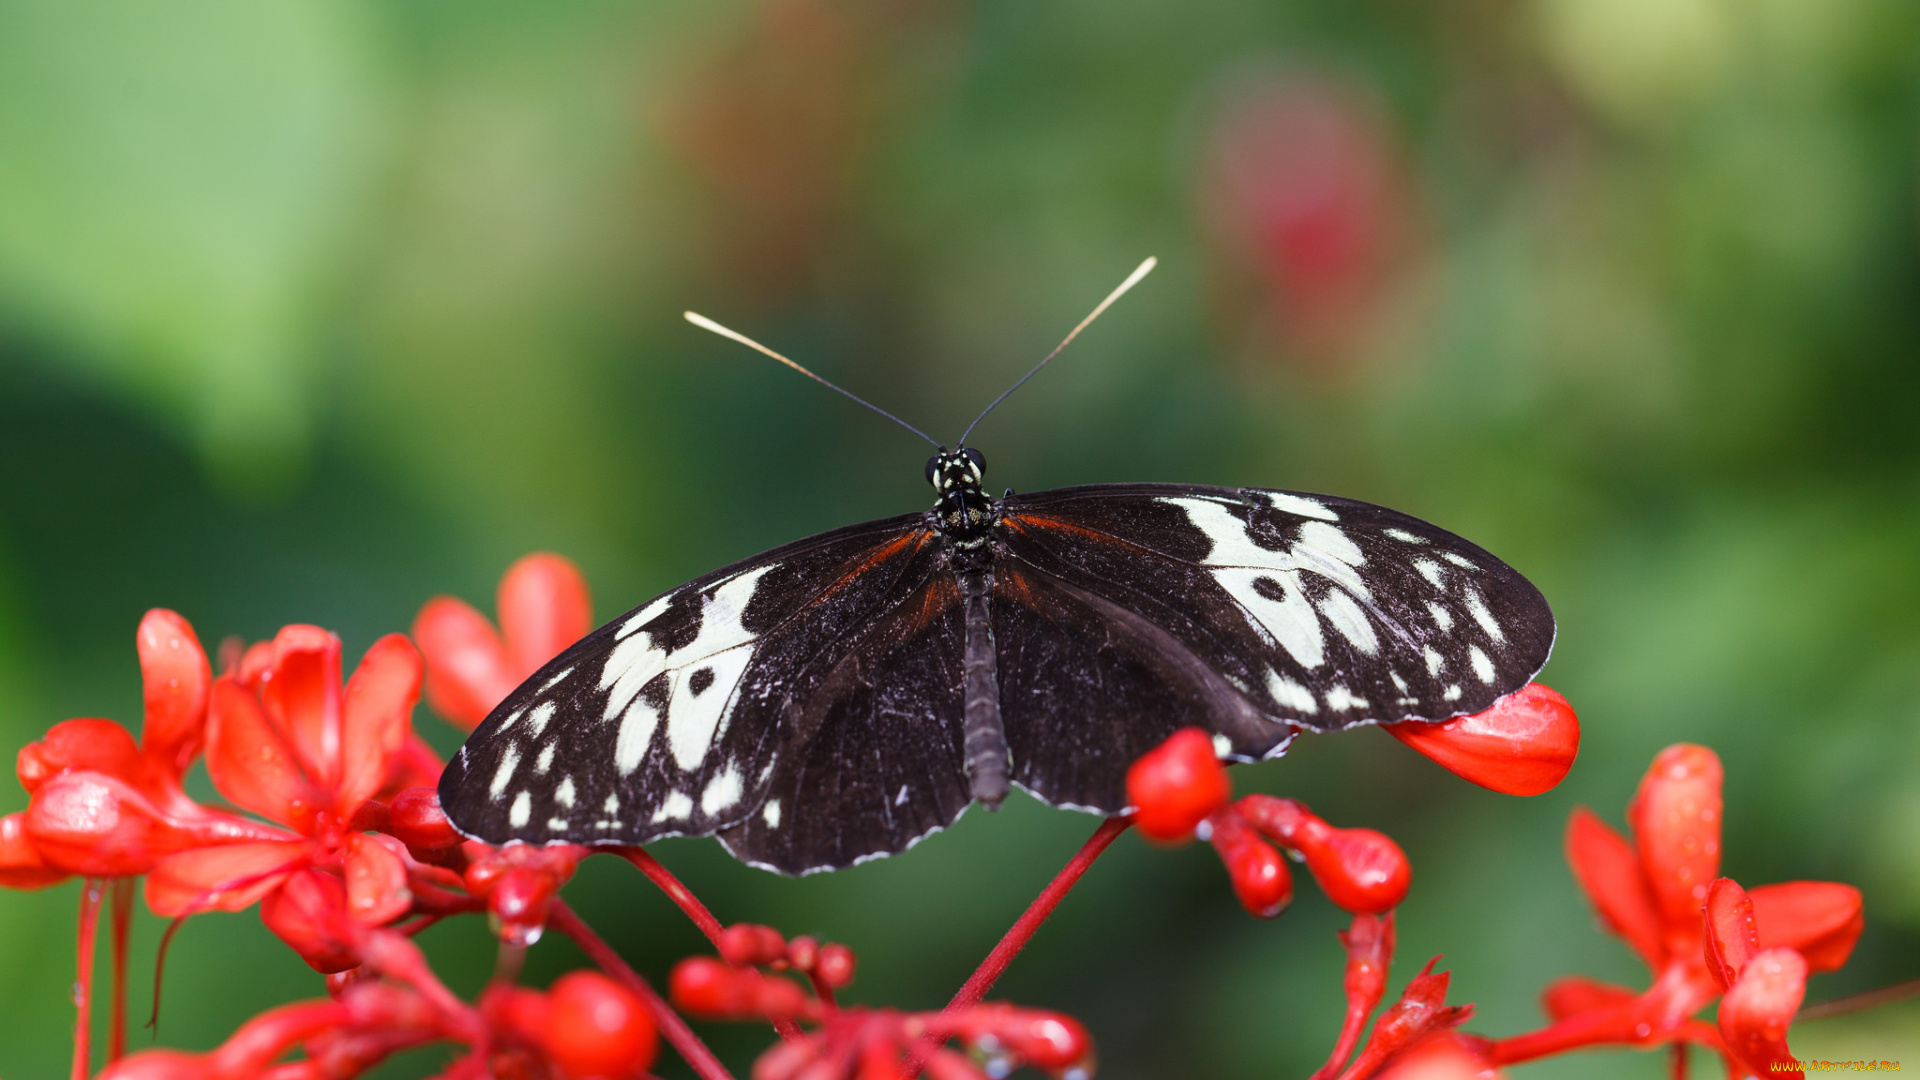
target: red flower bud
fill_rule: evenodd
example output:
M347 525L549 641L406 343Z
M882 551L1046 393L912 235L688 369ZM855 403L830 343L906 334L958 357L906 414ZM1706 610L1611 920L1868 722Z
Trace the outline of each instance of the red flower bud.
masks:
M551 988L542 1045L548 1058L565 1076L579 1080L622 1080L644 1072L653 1062L657 1048L657 1031L642 1002L612 979L593 971L574 971L559 978Z
M1629 806L1628 814L1645 877L1664 920L1670 955L1700 949L1701 911L1710 885L1719 875L1722 803L1722 767L1716 754L1706 747L1677 743L1658 754Z
M803 972L811 972L818 960L819 942L807 934L793 939L788 943L784 959L793 969Z
M1576 715L1564 697L1547 687L1534 683L1503 697L1483 712L1438 723L1414 721L1383 725L1389 734L1463 778L1492 790L1515 795L1538 795L1556 786L1568 773L1578 753L1580 732Z
M337 876L322 871L305 869L291 873L280 887L267 895L261 902L260 915L263 923L315 970L324 973L343 972L361 965L360 955L351 940L352 928L346 915L347 889Z
M459 845L463 839L454 829L442 808L437 790L432 787L413 787L402 791L393 799L389 812L389 831L411 849L423 852L443 851Z
M1262 919L1277 917L1288 905L1292 897L1292 876L1282 855L1263 840L1236 814L1229 811L1212 816L1210 840L1226 867L1237 897L1248 912Z
M1316 881L1334 904L1351 913L1382 913L1400 904L1410 884L1411 868L1406 856L1391 839L1370 829L1335 829L1294 800L1254 794L1238 801L1235 808L1257 829L1303 856Z
M1211 734L1197 727L1182 729L1134 762L1127 774L1128 799L1137 810L1135 824L1145 836L1165 842L1180 841L1191 835L1195 827L1226 802L1231 793L1231 784L1216 754Z
M488 894L490 924L502 941L514 946L528 946L537 942L543 934L556 888L553 881L546 874L522 869L514 869L501 876Z
M728 963L738 966L760 966L769 965L787 956L788 942L775 928L756 924L741 923L728 927L720 933L718 945L720 954Z
M770 978L751 968L735 968L714 957L691 957L678 964L669 979L670 995L674 1004L683 1011L709 1019L741 1019L761 1017L812 1017L818 1005L795 984L782 978Z
M821 947L813 972L827 987L837 990L850 984L854 978L856 966L856 958L852 949L845 945L837 943L830 943Z

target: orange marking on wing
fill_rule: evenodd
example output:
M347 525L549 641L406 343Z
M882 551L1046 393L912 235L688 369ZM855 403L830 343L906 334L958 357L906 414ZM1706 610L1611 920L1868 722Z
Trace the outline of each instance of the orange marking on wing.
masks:
M1004 515L1000 522L1024 533L1031 526L1043 531L1052 530L1078 535L1105 544L1145 551L1153 550L1115 535L1071 522L1035 514Z
M877 565L894 557L910 545L916 553L930 535L925 528L898 538L873 551L852 568L844 572L810 601L808 607L821 603L850 585L859 576Z

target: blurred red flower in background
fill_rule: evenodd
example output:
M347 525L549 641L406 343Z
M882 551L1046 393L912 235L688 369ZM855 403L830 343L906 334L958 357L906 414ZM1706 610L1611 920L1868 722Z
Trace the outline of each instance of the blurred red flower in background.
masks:
M1419 245L1411 186L1390 117L1366 87L1322 73L1298 72L1247 81L1231 91L1206 135L1200 190L1203 216L1223 253L1260 283L1260 308L1271 311L1288 356L1316 373L1331 374L1359 356L1377 330L1394 289L1396 276L1412 262Z

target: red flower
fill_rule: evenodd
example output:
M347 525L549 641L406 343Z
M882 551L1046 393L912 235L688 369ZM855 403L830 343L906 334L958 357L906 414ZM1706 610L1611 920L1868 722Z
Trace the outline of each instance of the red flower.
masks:
M1694 1018L1749 964L1751 955L1772 947L1790 950L1814 971L1839 967L1849 955L1863 925L1859 892L1837 883L1799 882L1756 889L1749 900L1722 891L1720 902L1710 903L1709 889L1718 876L1722 822L1722 770L1717 756L1708 748L1680 743L1658 754L1628 810L1635 841L1631 844L1585 808L1574 811L1565 842L1574 873L1596 908L1605 927L1625 939L1654 972L1654 982L1644 993L1575 976L1550 985L1542 1001L1554 1024L1495 1044L1495 1061L1509 1064L1581 1046L1609 1043L1650 1046L1692 1041L1724 1050L1721 1031ZM1782 1001L1780 965L1771 965L1742 1000L1763 998L1770 1009ZM1733 931L1741 921L1753 931L1748 939ZM1734 1015L1746 1015L1747 1004L1735 1003Z
M230 801L292 830L255 842L180 852L159 863L146 883L149 907L162 916L180 916L207 909L240 910L290 885L301 891L263 907L263 918L317 968L328 970L345 955L331 928L333 915L343 913L365 926L379 925L405 912L411 904L405 848L394 839L358 831L370 799L383 787L410 734L410 716L422 675L419 655L403 635L391 634L375 643L343 690L338 638L316 627L295 625L248 652L239 669L213 683L207 739L208 770L216 788ZM334 876L339 891L302 873L310 869Z
M273 833L254 822L195 804L182 790L181 777L201 750L211 674L209 665L189 623L171 610L153 609L144 616L136 636L144 685L145 721L140 743L113 721L89 718L64 721L18 752L16 774L31 797L28 810L0 819L0 885L36 888L70 874L117 878L147 873L162 857L190 848L253 839Z
M427 661L427 703L442 717L467 731L478 725L499 701L550 659L591 630L591 601L585 581L576 564L556 554L534 553L515 562L501 579L497 601L503 636L486 617L458 598L443 596L431 599L416 616L412 633Z
M1555 787L1569 772L1578 753L1580 732L1576 715L1563 696L1542 684L1534 683L1506 696L1481 713L1437 723L1413 721L1382 725L1389 734L1460 776L1489 789L1513 795L1537 795Z

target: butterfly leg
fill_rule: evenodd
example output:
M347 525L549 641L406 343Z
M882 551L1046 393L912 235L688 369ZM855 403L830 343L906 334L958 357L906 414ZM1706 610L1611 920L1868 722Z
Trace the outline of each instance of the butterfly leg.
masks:
M963 571L959 576L965 612L965 646L963 666L964 709L964 751L972 797L995 810L1009 791L1010 754L1000 711L996 655L989 612L990 571Z

